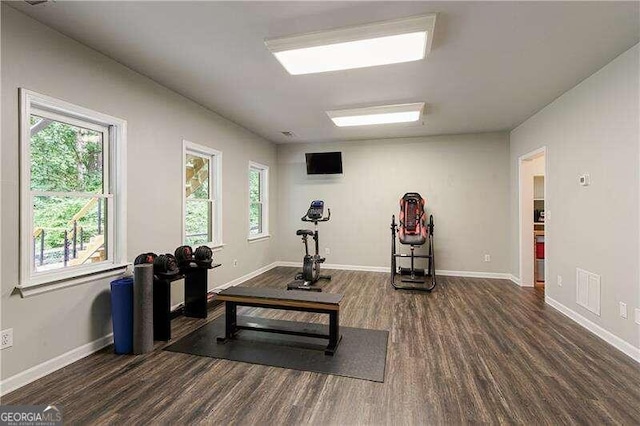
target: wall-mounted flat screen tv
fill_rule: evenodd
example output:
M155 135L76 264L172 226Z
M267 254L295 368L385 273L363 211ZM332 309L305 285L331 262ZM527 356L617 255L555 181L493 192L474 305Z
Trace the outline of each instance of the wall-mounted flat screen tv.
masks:
M343 172L341 152L323 152L321 153L306 153L306 160L307 174L311 175L324 174L342 174Z

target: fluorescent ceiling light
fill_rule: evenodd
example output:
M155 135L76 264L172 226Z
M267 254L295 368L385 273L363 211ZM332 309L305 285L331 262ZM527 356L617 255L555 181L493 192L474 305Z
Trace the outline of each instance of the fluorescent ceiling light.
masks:
M414 122L420 120L424 107L424 103L413 103L409 104L391 105L363 108L343 110L331 111L326 112L336 126L341 127L382 124Z
M290 74L296 75L358 68L413 61L424 59L430 50L436 14L420 16L326 31L265 40L267 47Z
M327 45L273 53L290 74L296 75L367 67L406 62L419 60L424 58L426 38L426 32L417 32L412 33Z

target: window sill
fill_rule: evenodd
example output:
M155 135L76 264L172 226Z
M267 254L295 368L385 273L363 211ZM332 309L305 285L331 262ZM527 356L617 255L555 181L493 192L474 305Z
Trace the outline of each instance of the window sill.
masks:
M194 252L196 248L200 246L206 246L210 248L214 252L216 252L221 250L227 245L223 243L219 243L207 242L208 243L203 243L198 245L197 247L196 245L190 246L193 248Z
M257 242L269 239L271 237L270 234L258 234L260 235L249 236L247 239L250 243L255 242Z
M128 263L112 265L107 268L93 272L88 272L78 276L69 278L63 278L52 281L31 284L19 285L15 287L20 293L21 297L25 298L57 290L95 281L122 275L130 264Z

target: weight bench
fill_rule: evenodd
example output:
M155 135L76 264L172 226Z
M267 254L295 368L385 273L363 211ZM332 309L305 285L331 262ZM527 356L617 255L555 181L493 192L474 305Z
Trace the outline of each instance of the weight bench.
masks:
M230 287L217 294L215 299L225 302L225 336L216 338L218 342L226 342L233 339L240 330L249 330L327 339L329 343L325 350L325 355L334 355L341 338L339 327L339 314L340 302L344 296L339 294L321 293L293 292L285 290L265 288L239 287ZM236 306L246 306L262 308L320 313L329 315L330 322L329 327L329 334L325 334L306 332L289 329L278 329L256 325L239 325L237 321Z

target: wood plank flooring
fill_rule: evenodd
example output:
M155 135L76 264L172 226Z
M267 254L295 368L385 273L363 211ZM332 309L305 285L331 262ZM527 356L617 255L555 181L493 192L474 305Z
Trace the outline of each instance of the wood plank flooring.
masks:
M389 286L387 273L332 271L333 281L321 284L326 291L344 294L340 325L390 330L385 383L380 383L174 353L160 350L167 344L157 342L153 353L139 356L116 356L107 348L1 398L3 404L61 404L64 408L65 423L77 424L191 424L196 423L251 424L451 424L472 423L581 424L640 424L640 365L545 304L540 290L522 289L504 280L440 277L438 286L432 294L395 291ZM284 288L296 271L282 266L257 277L244 285ZM280 319L324 322L327 315L240 308L239 313ZM207 321L180 317L173 322L174 341L223 313L221 306L210 311Z

